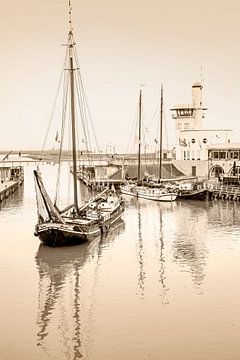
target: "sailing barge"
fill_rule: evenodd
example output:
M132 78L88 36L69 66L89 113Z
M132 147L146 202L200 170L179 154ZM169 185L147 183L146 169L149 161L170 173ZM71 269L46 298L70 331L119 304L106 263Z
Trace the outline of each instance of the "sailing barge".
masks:
M57 246L77 244L85 241L89 241L103 233L105 233L120 219L124 209L124 203L122 198L108 188L84 204L79 206L77 181L77 142L77 114L80 118L80 122L85 123L86 119L84 117L88 110L84 93L77 55L75 47L71 17L72 10L70 0L69 3L69 19L70 29L68 33L68 38L64 69L63 84L63 102L64 106L62 114L62 121L60 138L59 165L55 200L53 203L46 190L39 170L34 170L34 176L36 193L38 216L38 221L35 230L35 235L39 237L41 242L49 246ZM70 112L70 117L72 141L72 166L73 188L73 203L61 210L59 208L59 195L58 190L61 162L61 157L63 148L65 124L66 122L65 116ZM75 104L77 97L80 109L77 111Z

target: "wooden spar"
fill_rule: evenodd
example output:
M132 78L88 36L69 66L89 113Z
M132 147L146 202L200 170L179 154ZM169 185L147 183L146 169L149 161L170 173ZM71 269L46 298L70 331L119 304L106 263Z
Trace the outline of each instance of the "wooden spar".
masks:
M141 128L142 112L142 90L140 90L139 101L139 127L138 142L139 140L138 149L138 180L140 180L140 175L141 159Z
M74 201L74 205L76 210L78 210L78 202L77 181L77 171L76 150L76 133L75 112L75 105L74 84L74 78L73 57L73 43L72 32L70 29L69 35L71 43L70 42L69 49L70 71L70 87L71 113L72 135L72 146L73 168L73 179Z
M160 145L159 152L159 179L161 182L162 174L162 131L163 113L163 86L161 83L161 96L160 113L160 126L159 143L159 147Z

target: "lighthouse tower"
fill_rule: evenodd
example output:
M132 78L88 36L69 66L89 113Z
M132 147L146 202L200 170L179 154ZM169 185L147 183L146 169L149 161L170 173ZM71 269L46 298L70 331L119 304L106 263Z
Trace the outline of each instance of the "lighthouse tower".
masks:
M171 110L173 112L172 117L175 121L176 139L176 159L180 159L182 158L187 159L191 159L192 146L196 147L196 144L199 144L199 139L197 139L195 135L190 139L193 131L196 131L198 134L203 128L204 110L208 110L203 107L202 100L202 83L197 82L192 85L192 104L183 104L174 106ZM199 153L197 157L199 160ZM196 158L195 154L193 158Z
M202 85L199 83L194 83L192 86L192 98L193 112L194 116L192 128L195 129L202 129L202 120L204 117L203 109L204 110L208 110L205 108L203 108L202 103Z
M192 104L182 105L177 105L172 108L172 117L175 121L176 136L175 151L176 160L180 162L180 166L188 167L188 172L192 166L191 172L194 177L196 174L196 168L200 166L198 162L200 160L208 160L208 146L212 144L228 143L231 142L231 137L232 131L228 129L208 129L204 128L203 120L204 118L204 111L208 109L203 107L202 98L202 84L198 82L192 85Z
M202 84L197 82L192 85L192 104L177 105L172 108L173 114L172 116L175 121L176 134L178 139L178 132L182 130L199 130L203 128L203 123L204 113L203 111L208 109L203 108L202 101Z

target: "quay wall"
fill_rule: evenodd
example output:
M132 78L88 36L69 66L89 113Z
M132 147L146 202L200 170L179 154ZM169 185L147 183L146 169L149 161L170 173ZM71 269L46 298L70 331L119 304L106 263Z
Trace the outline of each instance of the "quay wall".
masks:
M0 185L0 202L1 202L8 197L9 197L9 195L15 192L18 188L18 187L22 185L23 180L13 180L11 181L1 182Z

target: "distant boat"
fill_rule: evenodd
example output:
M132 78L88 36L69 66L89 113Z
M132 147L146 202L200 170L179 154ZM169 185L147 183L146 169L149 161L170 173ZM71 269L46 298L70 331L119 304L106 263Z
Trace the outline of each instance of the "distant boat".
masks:
M177 198L179 199L196 200L207 200L211 198L212 196L212 192L209 190L205 188L202 188L198 189L182 189L178 190Z
M142 110L142 92L140 89L139 100L139 122L138 145L138 175L137 182L133 182L126 181L125 184L120 186L120 190L122 194L129 195L149 200L170 202L176 200L177 196L177 193L173 191L169 191L161 182L162 174L162 129L163 107L163 88L161 85L161 99L160 122L160 140L159 163L159 178L156 183L156 187L154 187L154 183L151 183L151 187L147 186L148 185L143 185L143 179L140 178L141 160L141 144Z
M76 135L76 110L75 101L84 90L76 86L82 86L81 76L79 71L71 18L71 5L69 1L69 20L70 28L68 35L67 47L64 67L67 75L64 79L63 84L64 88L63 97L63 114L70 112L71 131L72 141L72 162L73 184L73 203L69 204L65 209L59 210L57 203L58 196L53 203L46 190L39 170L34 171L35 186L36 192L38 216L38 221L35 228L35 235L39 237L41 242L49 246L60 246L80 243L91 240L95 237L107 232L121 217L124 210L124 200L114 192L109 189L105 189L102 193L92 198L85 204L79 206L77 183L77 151L76 146L77 142ZM60 136L56 135L56 141L60 138L60 157L63 149L63 139L66 119L62 116L63 118L61 127L62 131ZM79 104L80 109L79 113L84 115L85 97L83 103ZM61 165L61 160L59 157L59 170Z

